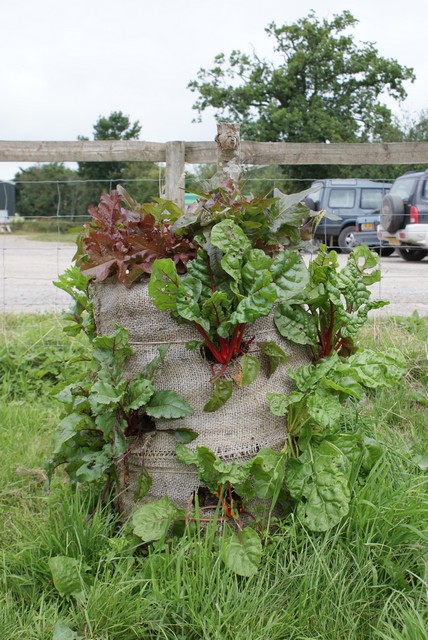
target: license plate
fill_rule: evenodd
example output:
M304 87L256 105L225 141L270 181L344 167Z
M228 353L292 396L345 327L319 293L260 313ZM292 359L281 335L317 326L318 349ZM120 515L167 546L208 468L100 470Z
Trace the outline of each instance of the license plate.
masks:
M363 231L375 230L374 229L374 225L371 223L362 223L361 227Z
M399 246L401 245L400 241L395 238L388 238L388 242L390 245Z

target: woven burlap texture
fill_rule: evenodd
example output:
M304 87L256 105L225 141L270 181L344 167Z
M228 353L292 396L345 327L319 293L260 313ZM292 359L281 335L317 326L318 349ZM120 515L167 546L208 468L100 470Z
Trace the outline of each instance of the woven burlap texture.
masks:
M204 412L203 408L212 395L213 389L211 367L201 353L187 350L184 345L190 340L201 339L194 325L179 323L155 307L148 294L148 284L138 283L129 288L115 283L94 284L96 326L99 335L107 335L113 332L117 323L129 330L129 340L134 353L125 364L125 376L130 380L158 354L158 345L170 344L164 365L155 382L157 390L168 389L177 391L190 403L194 412L192 416L174 420L156 419L156 433L147 435L127 456L127 468L118 467L121 483L120 509L127 514L139 505L134 502L134 493L143 465L154 481L149 492L142 500L140 504L158 499L166 495L178 506L187 507L190 498L200 485L196 470L178 461L175 454L177 442L173 434L162 432L174 428L191 429L199 434L189 447L206 446L225 462L248 460L264 447L280 450L284 444L286 436L286 424L284 418L274 416L269 409L266 396L268 392L288 393L293 387L286 370L310 362L305 348L290 343L280 336L273 325L273 315L259 319L247 329L246 338L255 335L254 350L257 342L275 341L288 355L288 365L280 365L274 374L268 378L268 361L259 351L251 354L260 359L260 372L256 380L248 387L235 387L232 396L223 407L213 413ZM226 375L233 375L233 366Z

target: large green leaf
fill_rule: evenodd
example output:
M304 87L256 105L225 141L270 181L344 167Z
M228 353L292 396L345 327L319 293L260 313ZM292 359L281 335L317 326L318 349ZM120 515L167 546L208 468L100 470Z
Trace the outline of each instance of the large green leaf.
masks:
M116 383L107 381L100 379L92 385L90 400L103 405L116 405L122 398L126 389L126 384L124 380Z
M252 323L259 318L269 314L277 298L277 291L274 283L270 283L242 299L239 303L236 310L231 314L228 322L223 323L222 327L236 326L238 324ZM227 331L222 332L227 335ZM221 336L223 334L219 332Z
M355 370L362 384L369 388L375 388L381 386L387 386L395 383L399 381L406 371L406 362L402 352L395 348L391 348L383 352L375 352L369 349L365 349L358 352L348 359L348 365Z
M49 568L51 572L54 585L60 595L67 596L74 596L78 598L82 597L84 586L84 582L81 571L82 566L80 560L65 556L55 556L48 559Z
M155 392L148 403L145 406L145 412L149 415L155 418L179 418L192 415L193 414L193 410L189 403L179 394L177 392L169 390L165 390Z
M327 531L338 523L348 513L349 507L350 495L342 453L330 443L324 440L319 446L309 446L299 458L291 459L287 465L286 476L286 484L288 489L297 502L297 515L308 528L313 531Z
M241 255L247 250L251 249L251 243L246 235L239 226L229 219L226 219L213 226L211 233L211 243L225 254L233 252Z
M211 491L215 492L218 490L220 482L220 477L219 472L213 467L217 459L214 453L208 448L204 446L197 446L195 451L180 443L176 448L176 454L178 459L185 464L190 465L195 465L198 471L198 475L200 479L207 484Z
M170 259L160 259L153 262L152 272L148 287L149 294L157 308L162 311L176 311L176 297L180 281L174 262Z
M275 256L273 261L271 271L273 281L278 289L278 299L285 300L294 296L303 290L308 282L309 275L308 270L299 253L295 251L284 251Z
M298 391L294 391L288 394L284 394L273 392L268 392L267 397L270 409L273 414L277 416L284 416L288 413L288 409L290 405L294 404L301 401L305 395L303 392Z
M237 533L233 532L223 542L221 554L226 567L238 575L246 577L250 577L256 574L262 557L262 547L260 539L257 533L249 527Z
M270 272L270 268L273 260L263 251L259 249L254 249L247 252L245 256L244 264L242 268L242 281L246 292L250 293L256 290L272 281L272 276Z
M160 539L167 534L169 528L173 520L177 518L184 517L184 511L172 504L167 496L165 496L159 500L145 504L135 511L132 517L133 533L139 537L145 542L151 542Z
M324 377L328 375L330 371L336 367L340 362L339 357L335 351L331 356L323 359L315 365L313 364L304 365L295 371L289 369L289 376L295 383L299 390L306 392L316 386Z
M285 472L286 458L285 454L271 449L261 449L252 461L251 470L255 492L258 497L264 499L270 499L278 496L283 484ZM284 441L285 439L285 429L284 431Z
M314 319L301 307L297 305L290 305L284 302L278 305L275 311L274 320L276 326L280 334L287 339L298 344L304 344L316 346L318 341L317 328Z
M196 322L203 325L205 330L209 330L209 325L201 316L201 310L199 302L202 289L202 283L197 279L192 276L187 276L182 282L178 288L176 295L176 309L181 317L190 322Z
M307 396L307 409L309 414L317 425L323 430L333 429L338 423L342 414L342 406L338 397L331 392L326 388L319 387Z

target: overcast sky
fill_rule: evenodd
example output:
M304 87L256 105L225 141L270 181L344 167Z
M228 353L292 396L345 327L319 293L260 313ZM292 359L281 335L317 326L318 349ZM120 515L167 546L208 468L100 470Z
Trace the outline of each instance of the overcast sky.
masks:
M211 67L215 54L223 52L227 55L234 49L250 53L254 49L260 57L272 58L272 41L263 30L272 21L281 24L293 22L313 9L319 18L329 18L347 8L360 22L353 31L356 41L375 43L381 55L413 68L417 77L414 84L407 83L408 98L401 106L393 107L396 112L418 113L428 107L428 66L426 60L427 0L376 0L178 0L4 0L1 11L2 29L0 48L2 64L0 114L0 140L76 140L78 135L92 136L93 125L100 115L107 116L113 111L120 110L143 126L140 139L161 142L172 140L213 140L216 130L213 113L205 112L202 123L191 123L197 113L191 109L196 96L186 88L200 67ZM20 164L0 163L0 179L12 179Z

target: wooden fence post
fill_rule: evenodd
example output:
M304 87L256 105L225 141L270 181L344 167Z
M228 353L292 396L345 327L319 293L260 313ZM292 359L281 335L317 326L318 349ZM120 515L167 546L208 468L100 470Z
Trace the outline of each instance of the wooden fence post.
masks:
M185 141L173 141L171 142L166 142L166 169L165 192L166 198L176 203L180 208L184 209L185 197Z
M217 159L218 173L223 175L223 178L230 178L236 184L238 183L242 172L240 164L241 159L240 126L238 123L217 123L217 134L215 141L217 144Z

